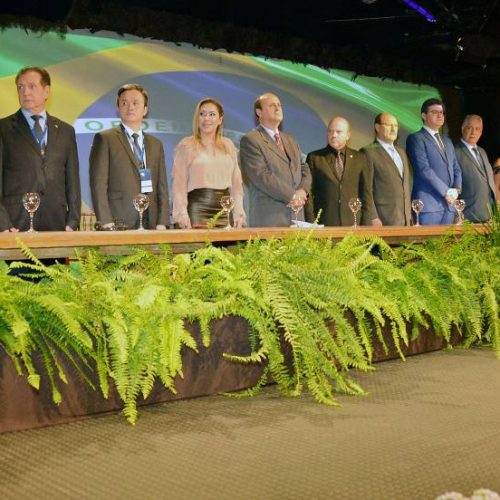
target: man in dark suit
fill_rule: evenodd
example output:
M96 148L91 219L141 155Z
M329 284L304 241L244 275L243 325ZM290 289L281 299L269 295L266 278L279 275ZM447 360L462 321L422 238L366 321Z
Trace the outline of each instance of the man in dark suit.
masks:
M381 113L376 116L374 125L376 140L371 144L359 150L365 153L367 160L367 178L372 188L377 217L383 225L409 226L411 221L411 199L412 175L408 158L404 150L394 145L398 135L398 121L393 115L386 113Z
M309 153L306 160L311 169L312 181L311 195L306 212L307 221L313 222L321 208L322 211L318 222L328 226L351 226L354 222L354 216L349 207L349 200L353 198L360 198L362 202L362 212L361 223L366 225L379 224L373 201L373 196L370 184L367 181L367 164L365 155L347 146L347 142L350 138L350 124L344 117L334 117L328 124L327 136L328 144L325 148Z
M303 162L300 147L297 141L289 134L278 131L283 118L283 113L280 100L275 94L267 93L262 95L255 101L254 108L259 124L256 128L245 135L240 141L240 159L242 171L249 189L249 226L255 227L278 226L290 226L292 219L291 203L296 203L300 209L296 219L303 220L302 209L309 193L311 182L310 172L307 164Z
M460 193L462 186L462 178L461 169L456 156L454 146L449 138L439 134L440 128L444 125L445 117L444 105L440 99L432 98L427 100L422 104L421 111L423 126L420 131L408 136L406 144L406 150L414 171L414 181L412 195L412 199L420 199L423 203L423 208L420 217L420 223L429 225L446 224L452 224L456 214L453 204Z
M490 219L491 211L496 203L496 192L492 169L485 150L477 145L483 130L482 118L477 115L467 115L464 119L462 126L462 138L455 145L456 156L462 169L462 191L461 196L465 202L464 217L473 222L484 222Z
M40 204L34 218L35 229L41 231L72 231L79 226L81 203L78 157L75 133L72 126L48 114L45 107L50 93L50 75L45 69L37 67L26 67L17 72L16 83L19 101L21 108L14 114L0 120L0 230L15 232L28 230L29 224L29 216L22 203L23 194L27 192L37 192L40 196Z
M168 190L163 146L160 140L142 131L143 120L148 111L148 95L145 89L137 84L127 84L118 89L117 106L121 121L121 125L95 135L90 155L90 182L93 204L101 229L114 229L116 222L120 221L126 228L133 229L139 227L139 216L133 205L133 198L140 193L147 194L150 200L149 206L144 216L144 226L150 229L165 230L169 223L169 213Z

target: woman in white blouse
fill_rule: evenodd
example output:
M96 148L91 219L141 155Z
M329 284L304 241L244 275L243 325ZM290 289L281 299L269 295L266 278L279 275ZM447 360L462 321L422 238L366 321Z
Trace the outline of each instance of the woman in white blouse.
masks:
M243 192L241 172L237 161L237 151L232 141L222 136L224 114L222 105L215 98L205 98L198 103L193 118L193 135L182 139L175 148L173 170L173 220L179 228L204 228L221 209L220 201L222 196L230 196L234 199L233 222L235 227L245 226L246 219L243 207ZM224 216L217 220L216 227L224 227L226 220Z

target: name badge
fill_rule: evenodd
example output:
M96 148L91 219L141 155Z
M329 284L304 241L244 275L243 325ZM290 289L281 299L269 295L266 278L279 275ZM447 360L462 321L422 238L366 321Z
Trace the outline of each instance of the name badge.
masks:
M139 171L140 175L141 185L141 193L152 193L153 189L151 177L151 170L148 168L141 168Z

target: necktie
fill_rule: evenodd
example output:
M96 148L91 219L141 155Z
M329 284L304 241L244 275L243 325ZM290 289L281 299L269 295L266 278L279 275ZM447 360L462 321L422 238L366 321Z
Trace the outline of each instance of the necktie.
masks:
M343 154L341 151L337 151L335 162L335 166L337 174L340 180L342 178L344 170L344 163Z
M401 158L394 147L390 145L388 149L393 160L397 167L401 177L403 177L403 166Z
M444 153L445 151L445 147L441 137L439 133L435 133L434 135L440 148Z
M286 154L285 149L280 137L279 133L275 133L274 136L275 141L278 147L283 154Z
M43 130L40 123L40 119L43 118L39 115L32 115L31 117L34 121L35 123L33 129L34 132L38 142L42 156L44 155L45 150L45 146L42 142L43 138Z
M136 132L132 134L133 142L133 147L134 153L137 159L142 166L143 161L142 152L142 151L138 140L139 136Z
M483 166L482 158L481 157L478 149L476 148L478 147L473 147L472 149L474 152L476 161L477 161L480 166Z

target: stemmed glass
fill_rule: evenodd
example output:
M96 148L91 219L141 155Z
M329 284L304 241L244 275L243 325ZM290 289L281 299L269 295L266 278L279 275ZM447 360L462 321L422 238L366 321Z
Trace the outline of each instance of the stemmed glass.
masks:
M139 213L139 226L138 230L145 230L143 223L143 213L149 206L150 201L148 196L143 193L138 193L133 199L133 203L134 207Z
M33 223L34 215L40 204L40 197L39 193L31 192L27 192L22 196L22 201L24 208L28 211L30 219L30 226L28 232L32 233L35 232Z
M222 208L222 210L226 213L227 217L227 225L223 228L227 230L233 229L232 228L230 221L230 214L234 207L234 199L230 196L222 196L220 200L220 204Z
M456 199L453 204L456 210L458 215L456 225L462 225L464 220L463 212L465 208L466 202L462 199Z
M357 226L357 215L360 210L361 210L362 206L362 202L360 198L351 198L348 203L348 205L350 209L354 216L354 222L353 227L356 228Z
M419 219L419 215L422 210L424 206L424 204L422 200L418 199L414 199L411 203L412 210L415 212L416 216L416 221L415 226L420 226Z
M303 206L303 201L300 196L299 196L295 193L292 198L292 199L287 206L291 209L294 214L294 220L297 221L298 214L302 208ZM292 224L292 226L296 225L297 224Z

